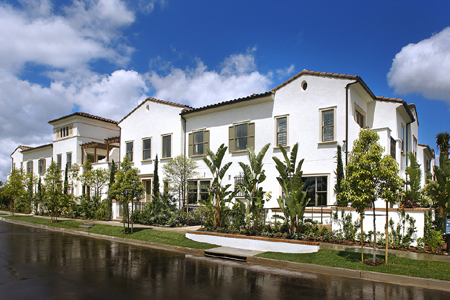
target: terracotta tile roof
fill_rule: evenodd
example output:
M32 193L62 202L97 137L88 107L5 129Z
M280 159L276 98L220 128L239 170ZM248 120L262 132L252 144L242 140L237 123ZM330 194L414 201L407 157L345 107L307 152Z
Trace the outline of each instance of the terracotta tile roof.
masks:
M299 73L281 84L276 87L272 89L273 92L279 89L284 86L285 86L299 77L303 75L307 75L323 77L340 78L345 79L356 80L360 80L362 81L360 77L355 75L340 74L338 73L321 72L311 71L305 69Z
M20 145L18 146L17 146L15 150L12 152L10 156L11 156L19 149L23 151L24 150L30 149L33 147Z
M59 118L57 119L51 120L47 123L51 124L57 121L64 120L62 119L68 118L74 116L79 116L93 119L110 123L117 124L118 124L118 122L114 120L109 119L98 116L97 116L82 112L75 112L75 113L65 116Z
M250 100L266 96L273 94L271 90L267 92L258 94L253 94L249 96L244 97L226 101L221 102L197 108L193 108L189 110L183 110L181 114L182 115L188 114L190 113L213 108L232 104L236 103Z
M401 103L405 100L402 99L389 97L378 96L374 99L377 100L381 101L394 102Z
M183 108L183 112L185 109L189 110L193 108L190 106L173 102L156 99L157 98L148 97L141 103L137 106L129 113L118 122L119 123L120 123L124 120L140 107L145 103L148 101L151 101L157 103L173 106Z
M51 146L49 147L53 147L53 143L48 143L50 144L46 144L35 147L28 147L28 149L26 149L22 150L22 152L35 150L38 149L47 147Z

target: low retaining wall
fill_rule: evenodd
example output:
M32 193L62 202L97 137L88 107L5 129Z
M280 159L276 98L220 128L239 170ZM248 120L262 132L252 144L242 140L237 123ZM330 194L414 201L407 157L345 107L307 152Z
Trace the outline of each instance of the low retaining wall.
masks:
M244 236L206 232L200 232L187 232L186 237L195 241L242 249L261 251L265 252L269 251L273 252L292 253L309 253L316 252L320 249L319 243L298 241L294 240L271 239L262 237Z

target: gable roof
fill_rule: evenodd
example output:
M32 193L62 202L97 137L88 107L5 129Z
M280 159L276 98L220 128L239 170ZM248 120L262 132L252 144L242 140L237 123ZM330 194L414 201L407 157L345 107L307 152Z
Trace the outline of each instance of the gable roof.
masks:
M149 101L157 103L181 108L189 110L193 108L187 105L186 105L173 102L156 99L157 98L148 97L138 105L129 113L118 122L118 124L120 123L133 113L146 102Z
M79 116L88 118L101 121L110 123L118 125L117 124L119 123L117 121L97 116L82 112L75 112L75 113L58 118L58 119L51 120L47 123L51 124L58 121L74 116Z
M53 143L48 143L50 144L46 144L35 147L29 147L26 149L22 150L22 152L25 152L39 149L47 147L52 147L53 149Z
M33 147L20 145L18 146L17 146L15 150L12 152L10 156L11 156L19 149L23 151L24 150L30 149Z
M270 91L267 92L258 94L253 94L249 96L221 102L204 106L202 107L197 108L193 108L189 110L184 110L179 114L181 115L185 115L191 113L223 106L229 105L242 102L251 100L270 95L274 94Z

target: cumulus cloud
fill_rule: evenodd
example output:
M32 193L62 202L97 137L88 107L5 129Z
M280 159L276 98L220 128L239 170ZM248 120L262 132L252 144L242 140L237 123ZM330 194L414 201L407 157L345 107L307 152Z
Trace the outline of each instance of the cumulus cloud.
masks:
M412 43L402 48L400 52L396 54L389 72L387 76L389 86L394 87L396 93L401 94L418 93L429 99L437 99L446 101L450 105L450 74L448 71L450 68L450 26L438 33L433 35L429 38L421 41L416 44Z
M198 107L217 102L229 100L250 95L254 93L259 93L268 91L271 83L271 74L262 74L257 71L253 54L248 52L245 54L237 54L227 57L221 65L220 71L209 70L201 60L197 60L195 68L187 68L183 70L178 68L172 68L169 74L162 76L153 71L149 75L149 80L152 86L156 91L155 98L181 103L186 103L194 107Z
M291 75L294 71L295 67L294 64L292 64L288 67L283 69L277 69L276 72L279 78L284 78Z

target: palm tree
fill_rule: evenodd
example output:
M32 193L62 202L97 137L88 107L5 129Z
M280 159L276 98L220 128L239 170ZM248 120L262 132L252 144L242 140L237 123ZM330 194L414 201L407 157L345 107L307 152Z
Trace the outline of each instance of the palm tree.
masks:
M441 153L445 153L447 156L448 158L449 154L450 142L450 137L449 133L445 132L444 132L436 135L436 143L441 152Z

